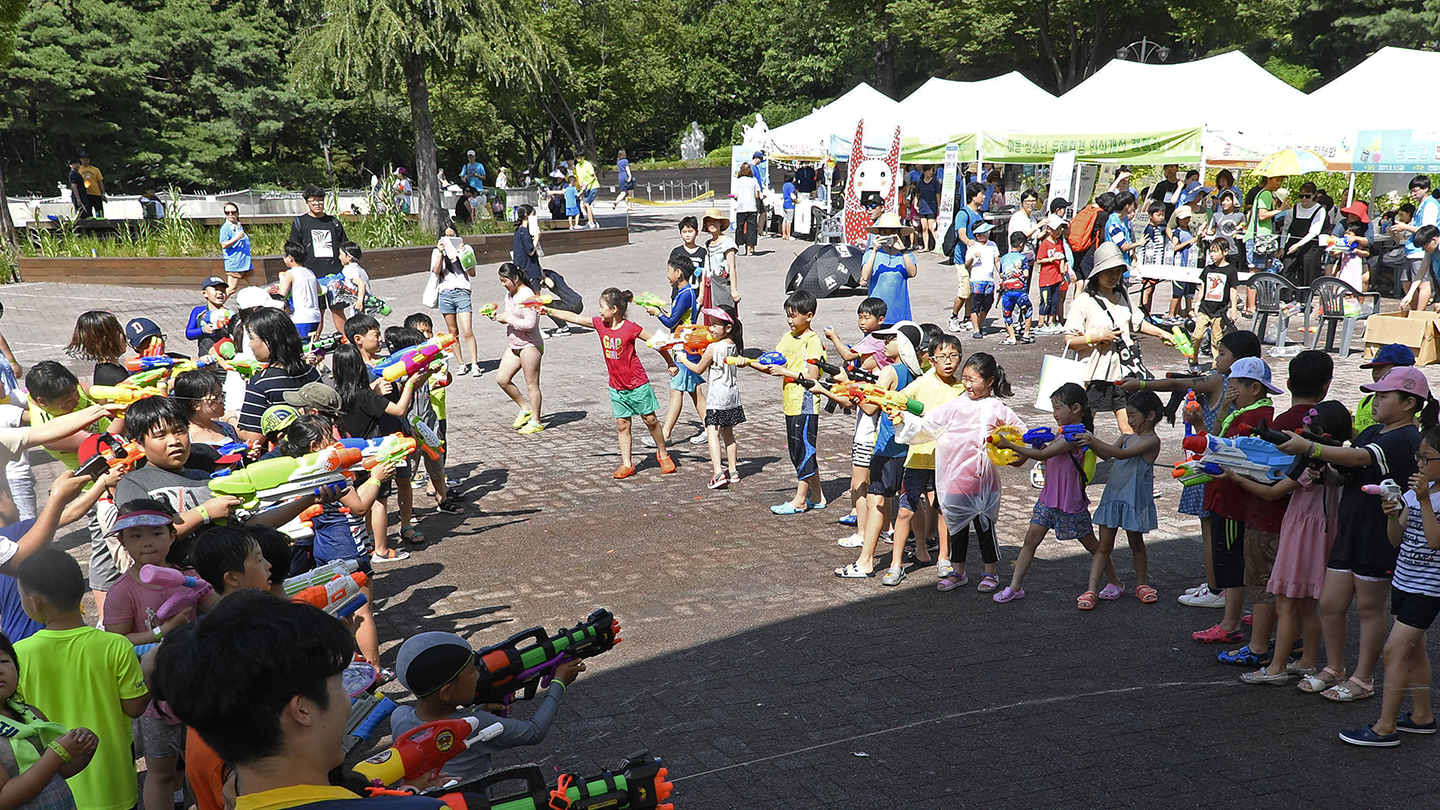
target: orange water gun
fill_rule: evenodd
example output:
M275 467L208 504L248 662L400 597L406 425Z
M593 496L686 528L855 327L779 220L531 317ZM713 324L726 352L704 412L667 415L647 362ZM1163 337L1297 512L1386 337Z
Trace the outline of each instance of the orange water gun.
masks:
M449 761L475 743L491 739L503 732L503 724L497 722L481 728L478 718L466 717L435 721L423 724L398 737L391 747L357 764L353 769L374 784L383 786L405 781L417 781L437 772Z

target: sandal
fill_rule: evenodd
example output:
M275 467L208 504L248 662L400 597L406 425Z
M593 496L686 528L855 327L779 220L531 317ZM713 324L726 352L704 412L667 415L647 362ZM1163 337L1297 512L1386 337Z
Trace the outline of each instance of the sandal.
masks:
M852 563L842 568L835 569L835 576L842 578L872 578L875 576L874 572L866 572L858 568L856 564Z
M400 532L400 536L403 541L413 544L423 543L425 539L422 533L415 526L409 526L404 528Z
M1135 591L1135 595L1142 603L1149 604L1154 603L1158 601L1158 592L1152 587L1148 585L1138 585Z
M635 466L631 465L621 465L612 474L612 478L619 480L627 478L636 474Z
M957 574L953 572L940 578L937 584L937 591L946 592L968 584L968 575L962 571Z
M1369 698L1373 696L1374 690L1373 682L1368 685L1361 682L1352 676L1345 681L1332 686L1321 693L1322 697L1338 702L1350 702Z
M999 587L998 575L987 573L982 575L982 578L977 587L977 591L981 593L990 593L996 591Z
M1222 644L1237 643L1243 641L1243 635L1239 630L1233 631L1225 631L1221 625L1217 624L1207 629L1192 633L1192 639L1197 642Z
M1096 593L1092 591L1086 591L1077 598L1077 609L1084 611L1093 610L1097 603L1098 597Z
M894 586L899 584L906 578L907 574L906 570L902 567L890 567L882 578L882 584L888 586Z
M1300 691L1308 693L1318 693L1326 690L1340 681L1343 676L1327 666L1319 671L1304 677L1297 686Z
M1273 658L1273 653L1269 651L1262 653L1253 653L1247 645L1232 652L1224 651L1217 653L1216 658L1218 663L1237 665L1248 667L1264 667L1269 665Z
M1005 603L1024 598L1025 592L1023 588L1015 589L1007 586L1002 590L994 594L992 598L995 603Z
M1116 600L1125 593L1125 585L1122 583L1108 583L1098 594L1098 598L1104 600Z

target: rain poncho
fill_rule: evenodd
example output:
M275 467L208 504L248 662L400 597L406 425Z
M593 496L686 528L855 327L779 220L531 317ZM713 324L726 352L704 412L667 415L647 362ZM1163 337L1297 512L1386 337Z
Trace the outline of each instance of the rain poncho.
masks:
M993 523L999 514L1001 487L995 466L990 460L985 448L990 432L1000 424L1013 425L1023 432L1028 429L1019 417L1001 400L992 396L976 401L966 394L936 408L927 410L923 417L906 414L904 424L896 426L896 440L909 444L936 441L936 490L940 506L950 532L955 533L978 517Z

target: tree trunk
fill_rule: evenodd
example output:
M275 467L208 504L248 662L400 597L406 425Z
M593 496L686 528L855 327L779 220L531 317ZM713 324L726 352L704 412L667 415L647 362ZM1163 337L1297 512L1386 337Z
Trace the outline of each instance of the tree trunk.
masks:
M421 230L428 233L438 233L444 215L437 173L438 167L432 120L429 104L429 96L425 60L417 54L409 54L405 64L406 85L412 113L412 121L415 132L416 163L415 174L412 182L416 192L418 217Z
M3 166L0 166L0 250L10 250L16 247L18 243L15 226L11 216L8 204L8 196L4 185Z
M887 6L879 15L878 26L874 42L874 53L876 89L888 96L893 97L895 90L895 66L894 57L895 43L891 28L894 17Z

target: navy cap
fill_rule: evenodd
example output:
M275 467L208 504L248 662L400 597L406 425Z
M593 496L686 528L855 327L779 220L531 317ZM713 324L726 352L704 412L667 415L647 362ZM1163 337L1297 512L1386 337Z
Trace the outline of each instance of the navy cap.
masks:
M1361 364L1359 368L1370 368L1380 365L1413 366L1417 362L1412 349L1404 344L1393 343L1382 346L1371 360Z
M223 279L216 276L210 276L202 284L202 290L217 286L224 288L228 286L227 282Z
M397 680L419 698L436 692L461 674L466 666L473 665L475 653L468 643L458 635L447 632L432 631L418 634L406 640L397 654L396 667Z
M126 339L132 350L141 351L149 338L162 336L163 332L153 320L146 317L133 318L128 322L125 329Z

